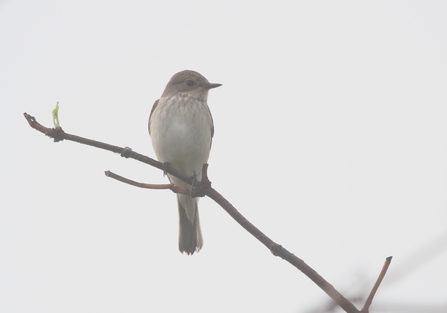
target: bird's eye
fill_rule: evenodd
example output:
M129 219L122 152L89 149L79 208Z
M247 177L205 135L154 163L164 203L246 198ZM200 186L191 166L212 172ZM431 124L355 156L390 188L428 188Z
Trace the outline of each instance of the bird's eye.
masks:
M187 86L191 86L189 87L194 86L194 84L195 84L193 80L187 80L186 82Z

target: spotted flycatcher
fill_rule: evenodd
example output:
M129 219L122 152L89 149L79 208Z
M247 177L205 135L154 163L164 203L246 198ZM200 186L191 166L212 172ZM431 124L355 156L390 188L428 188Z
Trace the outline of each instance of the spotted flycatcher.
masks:
M207 98L209 89L221 86L221 84L209 83L207 79L195 71L185 70L174 75L168 83L160 99L154 103L149 119L149 132L151 136L154 150L159 161L173 167L199 183L202 179L202 166L208 161L214 130L213 119L207 103ZM179 250L190 255L201 249L203 242L199 220L198 199L187 195L177 194L179 217ZM193 188L188 184L168 174L170 181L175 185L187 190Z

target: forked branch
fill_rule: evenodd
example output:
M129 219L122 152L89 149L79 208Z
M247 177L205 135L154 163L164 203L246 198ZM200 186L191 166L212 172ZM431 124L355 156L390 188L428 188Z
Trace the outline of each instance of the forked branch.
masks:
M106 175L138 187L156 189L169 189L177 193L190 194L193 196L208 196L217 203L244 228L268 248L274 255L282 258L294 266L301 271L314 282L348 313L359 313L360 311L328 282L302 260L280 245L276 243L268 237L250 222L227 200L218 192L212 188L207 176L207 165L204 164L202 182L195 190L187 191L171 185L155 185L138 183L107 171ZM47 128L38 123L34 117L24 113L24 115L31 127L54 139L55 142L65 140L69 140L121 154L121 156L134 159L162 170L188 183L189 178L171 167L166 168L164 164L146 156L137 153L128 148L115 146L73 135L64 132L61 127L53 128ZM388 258L385 266L362 311L367 312L380 282L384 275L392 258Z

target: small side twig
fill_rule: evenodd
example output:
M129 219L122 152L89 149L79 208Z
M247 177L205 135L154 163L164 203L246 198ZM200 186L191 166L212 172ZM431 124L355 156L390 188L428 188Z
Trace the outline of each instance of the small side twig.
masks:
M146 183L136 182L114 173L110 171L105 171L106 176L122 182L127 184L141 188L147 189L164 190L168 190L168 189L174 192L174 193L178 193L188 195L192 194L191 193L191 191L181 188L177 186L174 186L174 184L150 184Z
M372 289L367 299L363 308L360 312L361 313L369 313L369 309L371 305L375 295L383 279L384 278L389 267L392 259L392 256L386 258L386 260L378 277L375 284Z
M157 190L164 189L170 189L174 186L171 182L171 184L151 184L136 182L132 180L125 178L110 171L105 171L106 176L125 183L134 186L141 188L150 189L159 189Z

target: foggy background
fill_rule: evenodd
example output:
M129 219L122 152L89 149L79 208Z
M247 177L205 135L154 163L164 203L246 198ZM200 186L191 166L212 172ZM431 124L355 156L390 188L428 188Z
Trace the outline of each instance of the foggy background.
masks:
M59 100L61 125L66 132L125 147L155 157L146 127L151 108L172 75L184 69L194 69L222 87L211 90L208 101L216 125L208 175L214 187L264 233L308 263L347 297L369 292L387 256L395 257L373 304L372 312L398 305L423 308L421 313L447 306L445 283L447 279L447 122L447 1L309 1L60 1L0 1L0 262L0 312L319 312L332 301L300 271L273 255L208 198L199 203L204 242L203 251L189 258L177 250L178 221L175 195L169 191L142 190L104 177L104 171L110 170L131 179L148 183L167 183L160 171L112 153L66 141L57 144L29 127L22 114L26 111L47 127L52 127L51 112Z

